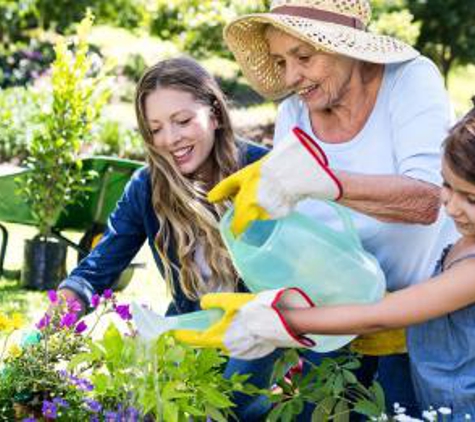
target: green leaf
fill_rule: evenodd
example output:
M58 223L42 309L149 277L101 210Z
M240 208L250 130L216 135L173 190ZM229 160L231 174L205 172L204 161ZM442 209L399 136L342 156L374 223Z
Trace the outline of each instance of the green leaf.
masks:
M383 390L381 386L378 382L373 382L372 386L370 388L371 393L374 395L377 404L381 409L385 409L385 395Z
M352 384L357 384L358 382L357 378L356 377L351 371L344 369L342 372L344 378L347 383Z
M336 422L349 422L350 418L350 414L347 401L345 400L340 400L336 405L333 412L334 416L333 421Z
M121 354L123 346L123 342L122 337L119 331L115 325L112 322L108 327L103 337L102 343L104 346L108 354L112 356L116 356Z
M318 404L312 415L312 422L327 422L335 405L336 401L333 397L327 397Z
M213 421L220 422L228 422L227 418L225 417L221 411L211 406L206 406L206 412L207 416L211 417Z
M375 404L368 400L364 399L356 402L353 410L356 412L369 417L376 417L380 415L381 413L379 407Z
M224 408L233 406L233 404L227 396L221 393L217 390L211 387L202 384L199 388L204 394L207 401L214 406L220 408Z
M164 421L169 422L178 422L179 420L179 409L177 405L173 402L163 400L163 407Z

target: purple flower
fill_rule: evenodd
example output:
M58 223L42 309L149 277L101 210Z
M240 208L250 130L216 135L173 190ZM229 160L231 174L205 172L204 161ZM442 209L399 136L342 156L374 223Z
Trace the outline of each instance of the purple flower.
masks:
M97 401L91 399L87 399L85 402L91 411L96 413L101 411L102 407L101 404Z
M66 378L66 380L69 376L68 372L66 370L62 369L63 370L58 370L58 375L62 378Z
M74 376L73 384L79 389L83 391L91 391L94 389L94 385L88 381L88 380L75 377Z
M57 397L53 399L53 403L58 406L60 407L69 408L69 403L65 400L62 398Z
M106 299L107 300L112 298L113 294L113 293L112 289L106 289L105 291L104 289L103 295L104 299Z
M45 400L43 403L42 410L42 414L46 417L52 419L56 419L57 415L57 409L56 405L52 402Z
M78 318L76 313L70 312L69 312L62 316L60 323L60 327L62 328L66 327L67 328L71 328L76 322Z
M49 325L51 321L51 316L47 313L44 314L44 315L36 325L36 327L40 330L42 330L48 326L50 326Z
M116 412L108 411L104 413L104 416L105 422L116 422L119 416Z
M81 334L82 333L88 328L86 323L84 321L80 321L77 325L75 329L75 331L77 334Z
M119 315L121 319L126 321L132 319L132 315L130 312L129 305L124 305L119 305L115 306L115 312Z
M138 422L139 420L139 412L136 408L132 407L129 407L126 412L126 420L130 422Z
M100 302L100 296L98 294L94 294L91 299L91 305L93 308L97 308L99 306Z
M57 305L59 301L59 299L56 291L54 290L49 290L47 293L49 300L53 305Z
M95 415L94 415L90 417L89 422L99 422L99 418Z
M33 417L30 417L22 419L22 422L37 422L37 419Z

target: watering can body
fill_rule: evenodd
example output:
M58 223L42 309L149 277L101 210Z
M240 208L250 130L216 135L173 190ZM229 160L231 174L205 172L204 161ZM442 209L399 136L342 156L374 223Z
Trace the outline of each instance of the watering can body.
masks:
M347 210L337 204L329 203L338 214L342 223L342 231L337 231L324 224L297 212L292 213L286 217L278 220L255 221L240 238L234 237L230 229L232 212L226 213L221 222L221 233L237 270L248 288L253 292L286 287L298 287L305 291L317 306L356 303L369 303L381 299L385 290L385 277L376 259L364 250ZM355 336L311 335L316 344L313 350L319 352L326 352L340 348L352 340Z
M227 211L220 223L220 231L238 273L250 291L256 293L266 290L288 287L298 287L305 291L317 306L324 305L368 303L381 299L385 290L385 277L375 258L364 250L347 211L339 205L329 202L339 216L342 224L342 230L337 231L316 220L296 212L278 220L256 221L239 237L235 237L231 231L232 210ZM187 329L204 330L219 320L223 314L221 310L211 309L157 320L153 315L149 318L143 314L142 322L157 336L172 329ZM312 350L322 353L338 349L352 340L356 336L311 335L317 345ZM137 309L134 318L145 313Z

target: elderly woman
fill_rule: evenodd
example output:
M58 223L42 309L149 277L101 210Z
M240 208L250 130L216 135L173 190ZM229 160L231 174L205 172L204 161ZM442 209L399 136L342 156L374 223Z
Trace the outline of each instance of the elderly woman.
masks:
M454 239L455 231L443 212L439 212L440 172L440 146L451 123L450 107L441 76L432 62L401 41L369 32L370 4L365 0L274 0L269 13L248 15L236 19L225 29L225 39L245 75L257 92L270 99L281 99L276 122L273 151L265 158L226 179L210 192L210 199L216 202L233 195L235 204L234 233L242 232L252 220L281 217L294 208L330 223L337 221L322 201L306 200L297 204L303 198L334 200L350 208L364 247L376 256L387 278L388 291L398 290L429 276L444 245ZM384 388L389 403L398 402L410 410L414 408L407 353L392 333L360 340L357 349L379 357L365 357L364 362L378 367L377 376ZM305 137L292 129L297 126L311 136Z

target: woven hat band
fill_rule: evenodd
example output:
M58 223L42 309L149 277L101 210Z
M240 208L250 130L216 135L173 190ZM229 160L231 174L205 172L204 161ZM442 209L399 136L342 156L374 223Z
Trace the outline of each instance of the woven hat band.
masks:
M273 14L279 14L305 18L315 20L337 24L361 30L365 30L365 26L362 21L354 17L345 16L338 13L316 9L314 8L299 6L280 6L275 8L270 12Z

